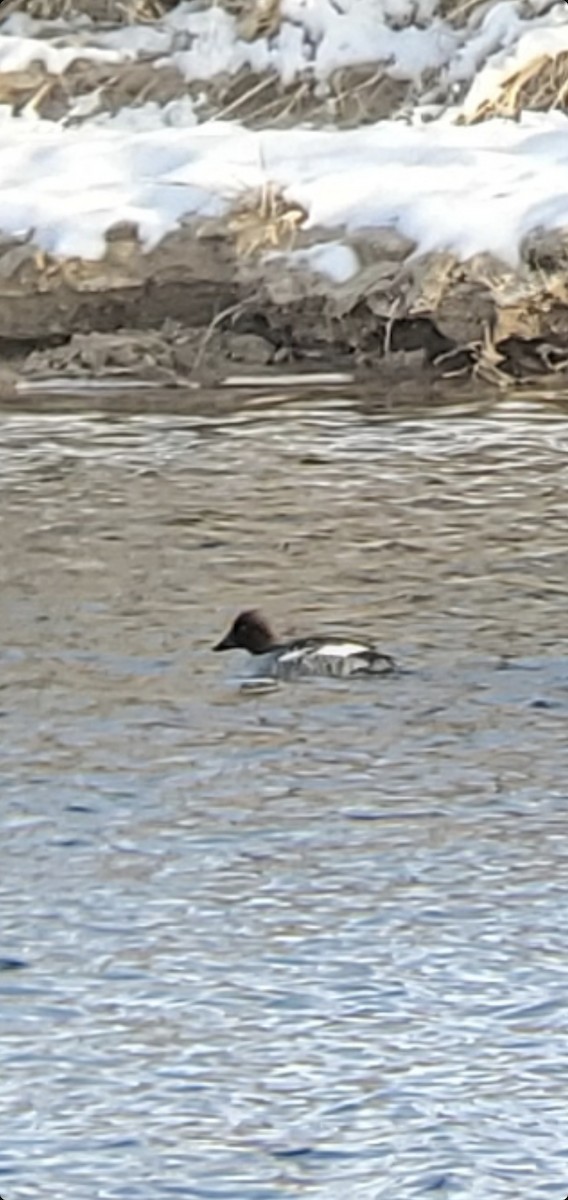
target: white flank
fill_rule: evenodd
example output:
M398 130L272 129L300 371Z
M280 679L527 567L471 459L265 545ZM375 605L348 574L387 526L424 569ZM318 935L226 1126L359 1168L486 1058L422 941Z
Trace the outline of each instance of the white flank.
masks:
M349 642L330 642L318 646L314 651L315 655L327 658L332 657L345 658L354 655L368 653L370 648L364 644Z
M276 662L284 664L294 662L305 658L307 654L311 653L311 651L305 647L300 647L296 648L293 648L277 656Z

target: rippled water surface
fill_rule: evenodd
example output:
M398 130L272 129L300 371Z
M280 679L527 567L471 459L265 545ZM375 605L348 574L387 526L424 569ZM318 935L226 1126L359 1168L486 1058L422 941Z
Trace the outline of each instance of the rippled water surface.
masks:
M345 402L307 400L284 406L258 405L218 417L4 414L1 418L1 561L0 785L2 798L0 1188L3 1200L45 1196L55 1200L192 1198L274 1200L304 1195L329 1200L407 1200L422 1196L565 1200L568 1178L568 891L567 426L563 418L530 410L479 417L410 415L399 421ZM309 681L264 693L239 690L240 661L210 650L240 607L263 606L282 630L349 629L370 635L406 669L387 680Z

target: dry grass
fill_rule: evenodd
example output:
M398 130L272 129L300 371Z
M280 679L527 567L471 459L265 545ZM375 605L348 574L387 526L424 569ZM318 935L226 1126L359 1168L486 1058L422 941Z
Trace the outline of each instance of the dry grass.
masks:
M40 64L35 63L25 70L0 73L0 104L9 106L18 109L30 101L40 89L44 87L47 77L46 72Z
M317 126L332 121L340 128L349 128L391 117L408 101L409 82L393 79L375 64L360 64L335 71L328 79L324 95L320 94L317 80L307 72L285 87L275 73L255 74L246 68L232 77L219 77L200 86L207 95L207 112L217 119L238 118L254 129L269 125L280 128L288 128L296 124L310 122Z
M244 40L251 41L258 37L264 36L269 37L279 29L282 21L281 0L256 0L252 3L248 0L223 0L222 6L236 17L238 33Z
M38 20L64 19L77 12L86 13L95 21L100 20L115 24L159 20L166 12L177 4L179 0L2 0L2 17L20 9ZM240 35L249 40L262 36L269 36L280 28L282 19L281 0L209 0L210 5L220 5L236 18ZM437 12L452 24L465 25L477 10L482 15L496 0L438 0Z
M67 120L70 108L78 97L97 94L96 111L114 112L125 106L140 105L149 101L163 104L188 94L187 85L180 74L172 67L154 67L144 62L123 64L118 68L111 64L94 63L78 58L59 76L48 74L40 63L33 63L24 71L0 73L0 103L9 106L15 114L32 113L54 120ZM80 124L84 118L73 117L73 124Z
M488 9L492 7L491 0L439 0L435 11L450 24L460 27L471 22L477 24Z
M280 249L291 249L301 226L308 216L306 212L300 205L288 202L279 187L271 182L261 188L248 190L239 197L228 218L228 228L235 240L237 254L242 257L249 257L261 251Z
M399 110L410 94L411 86L408 81L392 79L382 65L370 64L361 64L336 70L328 80L328 94L325 100L325 108L334 121L342 127L358 126L389 118ZM320 115L326 116L323 104Z
M31 18L41 21L49 21L59 19L66 19L73 13L74 9L71 0L6 0L2 5L1 16L3 20L15 12L21 11Z
M3 19L15 11L23 11L29 16L39 21L68 20L78 13L87 14L93 21L113 25L148 23L160 19L166 11L173 7L177 0L4 0L1 11Z
M465 123L471 124L492 118L496 116L514 118L524 109L543 111L557 109L568 111L568 51L562 51L555 55L541 55L503 79L495 97L482 102L475 111L465 118Z
M99 21L113 25L148 23L161 19L167 11L176 6L179 0L3 0L0 15L3 19L15 11L23 11L29 16L40 21L66 20L79 13L87 14L95 22ZM236 17L240 35L250 40L258 36L269 35L281 26L281 0L210 0L211 5L221 3L226 10Z

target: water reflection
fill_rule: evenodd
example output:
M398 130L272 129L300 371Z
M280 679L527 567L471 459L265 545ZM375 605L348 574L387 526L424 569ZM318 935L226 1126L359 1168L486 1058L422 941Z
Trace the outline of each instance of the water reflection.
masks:
M1 758L5 853L0 885L2 1046L0 1189L3 1196L53 1195L58 1200L178 1195L270 1200L296 1194L363 1200L437 1192L455 1197L564 1197L566 1190L566 833L566 425L554 416L393 418L328 399L206 417L5 415L2 421ZM209 649L236 610L261 603L281 628L347 627L375 637L409 669L399 678L342 683L312 680L263 695L242 693Z

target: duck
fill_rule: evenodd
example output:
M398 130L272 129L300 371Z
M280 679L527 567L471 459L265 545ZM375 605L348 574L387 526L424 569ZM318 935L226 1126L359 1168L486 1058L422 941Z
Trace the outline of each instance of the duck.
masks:
M237 648L247 650L254 659L254 674L266 679L292 679L304 676L324 676L340 678L365 675L386 675L396 670L396 664L390 656L379 651L371 644L354 639L323 636L303 637L287 641L278 639L264 615L259 610L247 610L238 614L229 630L213 648L216 653Z

